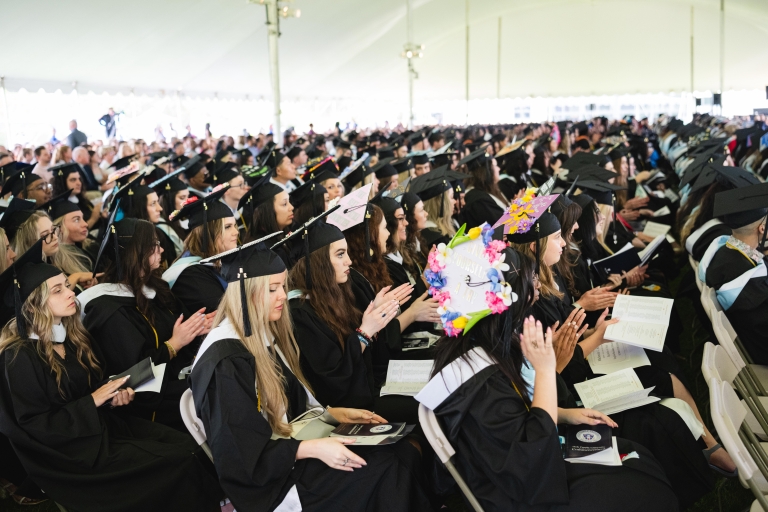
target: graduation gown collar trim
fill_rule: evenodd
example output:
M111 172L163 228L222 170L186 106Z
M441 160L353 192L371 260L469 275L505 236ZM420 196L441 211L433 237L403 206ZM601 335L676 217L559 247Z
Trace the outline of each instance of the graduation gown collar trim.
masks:
M429 381L425 387L416 395L415 399L433 411L438 407L463 384L484 369L495 364L482 348L476 347L466 353L466 358L461 356L445 367Z
M81 317L85 316L85 309L87 304L93 300L104 295L122 297L136 297L127 285L112 283L102 283L94 286L85 290L77 296L81 309ZM151 300L156 296L155 290L144 286L141 291L145 297Z
M722 224L721 220L714 218L709 220L705 223L699 228L689 235L685 243L685 248L688 253L691 254L693 253L693 248L696 243L706 231L715 226Z
M386 257L391 260L401 265L403 264L403 256L398 252L394 253L390 253L386 254Z
M238 340L240 339L232 324L228 318L224 318L220 324L210 331L204 340L199 349L192 366L194 370L195 365L201 358L205 351L209 349L214 343L223 339L233 339Z
M56 343L64 343L66 339L66 329L62 323L58 324L54 324L52 332L53 336L52 342ZM29 336L30 339L39 339L38 335L32 332Z
M199 262L202 258L198 256L186 256L178 259L162 274L162 279L169 283L169 287L173 288L175 282L183 271L188 267Z
M764 262L762 260L753 267L734 279L722 285L716 292L716 296L719 302L725 311L731 308L750 279L764 277L768 275ZM699 267L699 278L706 283L706 274L709 266L716 253L723 248L731 240L731 236L723 235L713 240L701 260Z

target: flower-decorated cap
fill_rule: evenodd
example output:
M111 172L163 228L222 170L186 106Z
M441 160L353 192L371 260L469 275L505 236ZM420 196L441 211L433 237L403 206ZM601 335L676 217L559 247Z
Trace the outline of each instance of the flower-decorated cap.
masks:
M535 196L533 189L529 189L521 198L514 201L498 221L494 224L494 228L504 225L504 232L508 240L518 243L523 243L537 240L555 232L561 228L557 218L548 211L550 207L558 198L559 194L544 196Z
M465 233L466 225L462 226L450 242L433 247L428 256L428 267L425 272L430 295L438 300L439 304L438 310L445 333L454 337L467 332L481 319L493 314L504 313L518 298L504 275L511 268L506 260L510 251L505 242L493 239L494 230L487 222L482 225L471 229Z

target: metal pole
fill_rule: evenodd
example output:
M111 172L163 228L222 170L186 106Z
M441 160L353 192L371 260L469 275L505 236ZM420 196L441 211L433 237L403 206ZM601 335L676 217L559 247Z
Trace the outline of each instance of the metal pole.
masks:
M12 137L11 133L10 118L7 99L5 81L5 77L0 77L0 87L2 88L3 106L5 113L5 122L6 126L7 138L6 144L10 146L12 143L11 139Z
M690 16L690 88L692 95L694 91L694 7L695 6L691 5Z
M502 36L502 18L501 15L498 19L498 37L497 60L497 99L500 98L501 67Z
M725 53L725 0L720 0L720 88L719 92L721 93L721 113L722 111L722 95L724 88L724 75Z
M470 7L469 0L465 0L465 49L466 53L465 58L465 90L466 112L465 124L469 124L468 118L469 114L469 72L470 56L469 58L470 40L469 11Z
M267 0L265 4L267 16L268 41L270 65L270 71L272 87L274 110L273 133L273 139L278 145L282 143L281 118L281 104L280 93L279 70L278 42L279 32L279 21L277 0Z
M414 72L412 58L407 56L409 96L409 118L408 125L409 129L413 129L414 116L413 109L414 102L413 101ZM411 11L411 0L406 0L407 48L412 48L413 38L412 16Z

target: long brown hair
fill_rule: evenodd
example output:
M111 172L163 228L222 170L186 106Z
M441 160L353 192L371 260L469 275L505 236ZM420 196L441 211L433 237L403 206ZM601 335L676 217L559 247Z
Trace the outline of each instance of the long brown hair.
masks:
M353 227L346 230L344 234L348 244L348 250L354 269L360 272L371 284L375 293L387 286L392 285L393 283L386 266L384 255L380 249L379 226L384 218L383 210L375 205L369 205L371 218ZM372 254L370 261L366 258L365 222L369 223L370 247Z
M509 201L502 193L490 170L490 162L485 165L482 165L475 168L469 173L472 176L469 181L469 185L478 190L486 192L500 200L506 205L509 205Z
M31 339L26 336L19 336L15 317L4 326L0 335L0 354L6 350L12 350L14 359L24 344L32 344L39 356L50 368L55 377L59 393L64 398L75 398L66 396L61 386L61 379L66 370L61 362L55 357L52 337L54 318L47 304L50 295L47 281L43 283L33 291L22 306L21 311L29 331L38 335L40 339ZM61 321L66 330L67 338L75 347L75 357L80 366L89 372L88 379L90 385L92 372L99 380L103 375L98 361L91 348L92 340L80 321L80 307L76 300L76 312L71 316L63 317Z
M336 274L330 260L330 245L312 252L309 257L309 261L312 278L312 290L307 290L305 278L307 259L306 255L299 259L290 272L290 280L292 288L301 290L305 295L299 300L307 300L320 318L337 337L344 350L346 337L359 327L363 314L355 307L355 300L350 281L339 285L334 278Z
M574 298L578 298L579 294L575 284L575 279L572 269L576 266L580 253L579 249L571 234L571 230L580 217L582 212L581 207L576 203L571 203L562 212L558 217L561 227L561 235L566 244L561 257L554 267L562 278L569 292Z
M554 278L553 272L551 268L545 264L544 259L548 244L549 237L554 235L549 235L538 240L540 249L539 254L539 280L541 287L540 291L542 296L548 298L554 297L561 299L564 295L557 287ZM525 255L535 262L536 258L536 253L530 248L531 242L524 243L512 243L511 247L518 252Z
M143 286L153 289L156 293L155 300L163 307L176 312L176 302L167 283L162 278L162 269L151 269L149 261L158 241L154 225L148 221L137 220L134 235L128 240L120 239L120 269L118 269L115 260L111 259L107 265L102 283L109 283L124 284L134 293L138 310L148 319L151 324L155 323L153 308L150 307L150 301L142 291ZM118 279L119 274L123 279Z
M208 258L219 253L216 247L216 239L220 238L224 232L224 225L225 219L218 219L207 222L207 225L210 236L207 237L207 246L203 247L203 236L205 225L198 226L191 230L184 242L184 252L188 252L194 256L198 256L202 258Z
M284 389L285 377L282 373L275 347L279 348L292 372L304 386L311 390L308 382L302 373L299 361L299 350L292 331L289 308L284 308L280 319L273 322L269 320L269 276L262 276L245 280L245 296L249 298L247 305L252 335L245 337L243 328L244 322L241 305L241 291L239 282L230 283L217 310L214 326L219 325L225 318L229 319L241 342L254 357L256 362L256 385L262 397L262 405L267 414L267 419L274 433L288 437L292 428L282 420L287 410L288 404ZM268 349L264 342L274 336L274 341Z

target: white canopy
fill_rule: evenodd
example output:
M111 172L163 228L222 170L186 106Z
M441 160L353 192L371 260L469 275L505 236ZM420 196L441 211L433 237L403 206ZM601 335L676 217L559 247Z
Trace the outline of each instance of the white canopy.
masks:
M70 91L103 93L170 94L247 98L271 97L264 7L244 0L135 0L128 2L96 0L2 0L4 44L0 45L0 72L9 91ZM693 5L695 90L720 90L720 0L470 0L469 91L471 98L587 95L683 91L690 90L691 9ZM373 99L407 102L407 61L399 56L406 41L406 0L296 0L289 6L301 9L301 18L281 19L280 67L282 95L285 100ZM424 57L414 61L419 76L415 88L416 101L465 98L465 0L413 0L414 43L425 44ZM757 89L768 83L768 3L764 0L726 0L724 89Z

